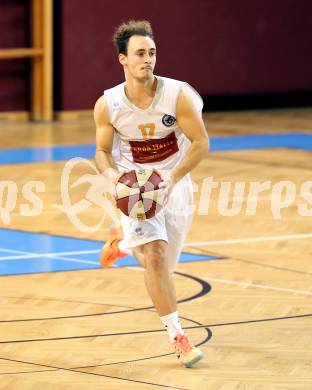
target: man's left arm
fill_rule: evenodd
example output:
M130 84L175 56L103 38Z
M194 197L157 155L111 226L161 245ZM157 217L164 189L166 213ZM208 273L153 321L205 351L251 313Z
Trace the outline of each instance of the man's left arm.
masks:
M209 138L200 112L198 112L186 89L187 88L182 88L177 104L177 121L182 131L191 142L191 145L186 154L178 166L173 169L170 175L174 185L177 182L199 164L200 161L208 155L209 147Z

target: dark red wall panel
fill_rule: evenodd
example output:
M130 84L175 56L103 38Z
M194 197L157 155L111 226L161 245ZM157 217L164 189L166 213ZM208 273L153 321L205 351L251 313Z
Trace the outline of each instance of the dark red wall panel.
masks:
M17 111L29 109L29 60L19 59L17 60L0 60L0 111ZM28 9L27 2L14 0L4 0L0 2L0 48L27 47L29 39L28 34Z
M103 90L123 80L122 70L118 62L111 39L115 27L120 23L131 18L139 19L146 18L152 22L156 39L158 53L156 73L188 81L203 95L244 94L302 91L312 90L312 34L311 21L312 3L308 0L276 0L272 1L254 0L197 0L161 0L153 1L131 0L115 2L106 0L63 0L61 4L61 60L60 64L61 86L59 97L59 107L64 110L90 108Z
M156 73L188 81L204 96L312 91L312 31L310 19L312 4L311 0L276 0L272 1L254 0L148 0L128 0L116 2L105 0L55 0L55 108L64 110L89 109L103 90L123 80L123 75L111 39L115 27L120 23L131 18L139 19L144 18L151 20L154 29L158 51ZM29 64L27 60L0 60L0 111L29 109ZM20 0L1 0L0 5L0 48L29 46L28 8L30 3Z

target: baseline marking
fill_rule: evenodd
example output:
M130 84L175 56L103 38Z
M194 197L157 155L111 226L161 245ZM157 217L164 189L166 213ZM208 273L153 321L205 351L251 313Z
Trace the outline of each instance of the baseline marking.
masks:
M249 282L239 282L231 280L214 278L210 277L201 277L205 280L208 281L212 281L225 284L230 284L240 286L245 288L249 288L249 287L253 288L268 289L278 291L289 292L297 294L310 295L312 296L312 292L310 291L291 289L285 288L272 286L268 285L256 284Z
M303 290L290 289L279 287L272 286L268 285L255 284L250 282L239 282L225 279L221 279L209 277L202 277L204 280L209 281L217 282L225 284L230 284L240 286L244 288L248 288L250 287L254 288L267 289L278 291L289 292L297 294L310 295L312 296L312 292ZM130 270L141 271L145 271L141 268L137 267L126 267Z
M277 240L277 241L281 240L300 239L308 238L312 238L312 233L305 233L301 234L295 234L276 236L264 236L260 237L244 238L237 239L223 240L215 240L199 242L187 243L184 244L184 246L201 246L220 245L233 244L240 243L253 242L272 241Z
M60 367L52 365L48 365L39 363L32 362L13 359L6 358L4 357L0 357L0 360L22 363L35 366L49 368L55 370L68 371L80 374L84 374L89 375L121 380L131 382L142 384L147 384L155 386L161 387L178 390L188 390L190 389L183 388L179 388L172 386L161 384L143 381L132 379L116 376L85 371L70 368Z

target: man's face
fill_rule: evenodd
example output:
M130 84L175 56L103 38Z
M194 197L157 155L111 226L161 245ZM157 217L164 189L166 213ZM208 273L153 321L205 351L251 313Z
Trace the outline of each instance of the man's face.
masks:
M144 36L135 35L130 38L128 42L127 55L119 54L119 60L124 67L126 72L134 78L143 80L145 79L149 79L153 77L153 72L156 62L156 50L155 43L150 37Z

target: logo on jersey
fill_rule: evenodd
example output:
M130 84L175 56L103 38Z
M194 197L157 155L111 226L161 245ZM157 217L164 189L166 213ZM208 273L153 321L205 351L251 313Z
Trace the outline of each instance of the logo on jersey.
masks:
M114 101L113 104L113 111L119 110L120 108L120 102L118 101Z
M170 127L171 126L176 122L176 118L170 115L166 114L162 117L162 122L166 127Z
M144 236L144 234L141 227L137 227L139 228L135 228L135 232L137 236Z

